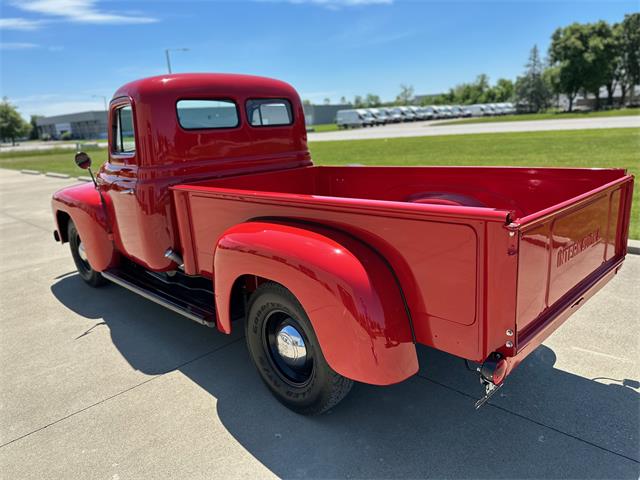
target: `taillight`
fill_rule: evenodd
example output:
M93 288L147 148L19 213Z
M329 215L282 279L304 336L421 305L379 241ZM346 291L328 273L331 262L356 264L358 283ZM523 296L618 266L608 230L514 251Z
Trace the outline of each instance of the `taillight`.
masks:
M508 364L506 359L499 360L493 373L492 382L497 385L501 384L506 377Z
M483 378L495 385L500 385L504 380L507 374L508 368L508 364L507 360L497 353L493 353L483 364L480 371Z

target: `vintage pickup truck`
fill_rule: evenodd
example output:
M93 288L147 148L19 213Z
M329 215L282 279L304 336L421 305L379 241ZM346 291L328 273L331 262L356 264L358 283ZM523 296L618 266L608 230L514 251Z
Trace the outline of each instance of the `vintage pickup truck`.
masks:
M279 401L300 414L320 414L339 402L355 381L384 386L402 381L418 372L417 343L475 362L485 401L525 357L618 272L625 257L634 177L619 169L476 167L314 167L308 150L303 108L297 92L285 82L252 76L220 74L182 74L146 78L121 87L110 102L108 160L99 168L94 182L66 188L53 195L56 241L68 242L80 276L92 287L114 282L189 318L228 334L243 320L249 353L263 381ZM90 157L79 152L75 162L88 169Z

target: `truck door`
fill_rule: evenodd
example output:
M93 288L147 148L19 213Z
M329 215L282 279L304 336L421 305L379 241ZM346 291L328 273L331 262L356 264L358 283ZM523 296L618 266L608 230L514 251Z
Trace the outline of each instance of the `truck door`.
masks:
M114 239L119 250L136 259L143 260L142 242L139 233L138 221L141 205L136 190L138 165L137 161L134 114L132 106L128 99L120 101L116 100L112 102L109 117L109 146L108 159L101 169L98 177L99 187L108 200L111 211L112 224Z

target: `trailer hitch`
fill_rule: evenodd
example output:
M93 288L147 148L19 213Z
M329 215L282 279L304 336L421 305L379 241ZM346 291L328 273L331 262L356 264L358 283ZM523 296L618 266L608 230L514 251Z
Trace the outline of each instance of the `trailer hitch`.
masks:
M476 401L475 406L476 411L481 408L503 385L503 383L496 385L481 378L481 382L484 386L485 390L485 394L483 397Z

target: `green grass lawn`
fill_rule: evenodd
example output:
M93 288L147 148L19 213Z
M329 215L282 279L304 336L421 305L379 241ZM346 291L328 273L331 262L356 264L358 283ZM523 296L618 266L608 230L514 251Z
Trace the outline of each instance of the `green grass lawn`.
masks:
M332 123L328 124L323 124L313 125L309 127L312 128L315 133L326 132L336 131L340 129L338 127L336 123Z
M576 167L625 168L636 177L640 177L640 129L610 129L459 135L363 140L316 142L310 142L311 153L316 165L338 165L352 163L375 165L493 165L543 167ZM47 152L0 153L0 168L27 169L65 173L77 176L86 174L76 167L73 161L74 152L66 150L56 150ZM635 187L634 192L631 233L632 238L640 239L640 187ZM87 150L97 166L106 160L106 149Z
M55 149L53 150L10 152L4 152L0 153L0 167L12 169L26 169L37 170L43 172L52 172L68 174L74 176L79 176L86 175L86 172L78 168L74 162L75 150L63 149ZM107 148L101 148L97 149L94 148L85 150L92 159L93 166L99 165L105 162L107 158Z
M436 126L465 124L474 123L484 123L503 122L524 121L558 119L593 118L600 117L623 116L629 116L640 115L640 108L626 108L624 109L616 109L588 112L553 112L526 114L508 115L493 117L482 117L461 119L448 122L437 123Z

